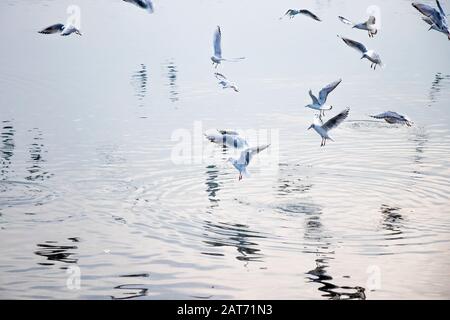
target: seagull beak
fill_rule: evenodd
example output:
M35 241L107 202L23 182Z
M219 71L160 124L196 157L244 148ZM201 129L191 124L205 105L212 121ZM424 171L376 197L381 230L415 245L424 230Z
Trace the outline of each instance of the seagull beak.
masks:
M310 130L313 126L312 124L307 130Z

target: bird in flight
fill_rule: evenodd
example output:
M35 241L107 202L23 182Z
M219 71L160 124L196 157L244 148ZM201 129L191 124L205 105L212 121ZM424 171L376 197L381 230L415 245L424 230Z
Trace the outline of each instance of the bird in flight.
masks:
M319 117L321 118L321 117L325 115L325 110L330 110L334 107L330 106L326 106L325 104L327 100L328 95L341 83L342 79L333 82L328 85L322 89L319 93L319 98L318 98L313 94L311 90L309 90L309 94L312 100L312 104L310 104L306 106L305 107L320 111Z
M78 29L74 26L71 24L66 25L59 23L55 24L43 29L44 30L39 31L39 33L44 34L51 34L60 33L61 36L67 36L73 33L74 33L81 36L82 34L79 29Z
M223 74L219 73L216 72L214 75L219 80L219 84L221 85L223 89L228 89L228 88L232 89L236 92L240 92L235 84L230 82Z
M154 9L153 4L151 0L122 0L124 1L135 5L145 10L149 13L153 13L154 11Z
M447 35L450 41L450 32L447 17L439 1L437 0L436 1L438 7L438 11L432 7L428 5L415 2L411 5L425 16L421 18L430 26L429 30L435 30L439 32L443 33Z
M250 163L253 157L270 146L270 144L266 145L264 145L256 147L250 148L248 148L241 152L239 159L229 158L228 161L229 162L239 171L239 181L242 180L243 175L248 176L249 176L249 171L248 173L247 167Z
M245 59L245 57L236 58L232 59L226 59L222 57L221 38L222 38L220 25L219 27L218 25L215 31L213 40L214 54L211 58L212 62L216 69L222 61L235 62L236 62L240 60Z
M375 70L377 65L379 65L383 68L383 64L381 60L380 55L373 50L368 50L363 44L353 40L346 38L341 37L338 35L348 46L362 53L363 54L361 58L362 59L366 58L367 59L371 62L371 67Z
M317 15L306 9L298 9L300 10L293 9L289 9L285 14L285 16L287 16L291 19L295 17L296 15L301 14L309 17L317 21L322 21ZM280 19L282 19L281 17Z
M343 111L323 124L321 119L316 117L315 121L314 122L308 129L308 130L312 128L313 129L322 137L321 146L322 147L326 145L326 141L329 140L334 141L329 135L329 131L337 127L338 126L348 117L350 109L348 108Z
M374 35L376 35L378 31L376 25L376 19L374 16L370 16L367 21L360 23L355 23L341 16L338 16L339 20L346 24L351 25L352 25L352 28L369 31L368 32L369 37L374 37Z

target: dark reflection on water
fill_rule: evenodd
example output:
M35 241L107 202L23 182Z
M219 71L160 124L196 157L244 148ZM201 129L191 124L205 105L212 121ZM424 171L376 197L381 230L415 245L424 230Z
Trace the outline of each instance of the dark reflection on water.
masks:
M393 232L398 235L402 233L401 229L402 230L404 219L402 215L400 213L401 208L397 207L391 207L387 205L383 204L380 209L382 216L382 226L385 230ZM392 238L387 238L388 240Z
M266 238L257 232L249 230L249 226L241 224L233 224L220 222L216 223L209 221L204 221L204 227L205 233L202 235L206 238L203 242L209 246L216 247L235 247L239 253L236 257L238 260L247 262L254 261L262 262L263 255L256 242L254 240ZM203 255L223 256L225 254L214 252L202 252Z
M140 68L138 71L134 72L131 78L131 82L133 86L135 89L135 96L141 101L144 99L147 93L148 79L147 67L143 64L141 64Z
M305 193L312 188L312 184L304 182L302 176L301 178L297 172L288 172L288 170L291 167L287 164L279 163L279 170L280 176L276 187L278 196L288 196L292 194L299 193ZM299 168L299 165L294 166Z
M364 288L359 286L338 286L332 282L333 278L328 272L329 262L333 260L335 252L332 249L332 237L324 234L323 227L321 220L321 210L308 213L305 220L305 230L304 237L307 242L313 244L304 251L307 253L315 253L316 257L315 261L316 265L314 269L306 272L306 278L312 283L318 284L320 285L318 289L322 294L323 297L334 300L347 300L352 299L365 300L366 298Z
M11 163L11 158L13 157L14 153L15 144L14 139L15 130L10 120L6 120L2 122L2 127L0 135L2 146L1 144L0 151L0 157L1 163L0 172L0 176L2 180L6 180L10 169Z
M179 95L177 83L177 76L178 70L174 62L170 61L165 64L166 71L166 75L168 80L169 94L169 98L171 102L177 102L179 99Z
M45 243L37 244L38 249L34 253L39 256L45 257L49 262L42 262L37 264L42 265L54 265L54 262L59 262L68 263L72 264L77 263L78 259L71 257L75 254L74 250L78 249L78 247L74 245L61 245L56 242L58 241L45 241ZM67 238L72 242L79 242L79 238Z
M215 207L219 204L216 203L220 201L220 200L217 195L217 194L220 189L220 183L216 180L219 176L219 170L216 165L208 165L206 168L206 174L207 176L205 184L206 184L206 191L208 195L208 198L211 203L211 208Z
M124 284L114 287L114 289L119 290L120 290L120 297L119 295L115 296L111 296L111 299L116 300L124 300L142 297L146 296L149 289L147 288L142 284Z
M450 84L450 75L446 75L441 73L442 72L438 72L435 76L435 77L432 83L429 93L429 99L430 101L429 106L430 106L437 102L439 94L443 88L449 84Z
M43 155L47 152L44 149L44 145L42 142L43 138L42 137L42 133L39 129L35 128L32 130L28 130L34 135L33 139L33 143L29 146L30 164L29 168L27 166L28 175L24 178L29 181L43 181L51 177L53 175L43 169L43 163L46 162Z

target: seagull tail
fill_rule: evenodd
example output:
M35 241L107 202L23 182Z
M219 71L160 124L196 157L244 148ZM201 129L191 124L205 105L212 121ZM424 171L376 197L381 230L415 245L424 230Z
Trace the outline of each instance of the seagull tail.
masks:
M250 172L246 169L248 168L244 168L243 172L242 170L242 175L247 178L250 178L251 176Z

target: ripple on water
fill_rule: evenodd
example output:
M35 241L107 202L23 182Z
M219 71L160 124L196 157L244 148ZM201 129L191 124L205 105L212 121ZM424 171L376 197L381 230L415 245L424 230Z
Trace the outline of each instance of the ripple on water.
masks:
M6 207L27 206L32 205L37 206L45 204L57 198L57 193L53 191L41 184L29 182L11 181L0 181L0 205Z

